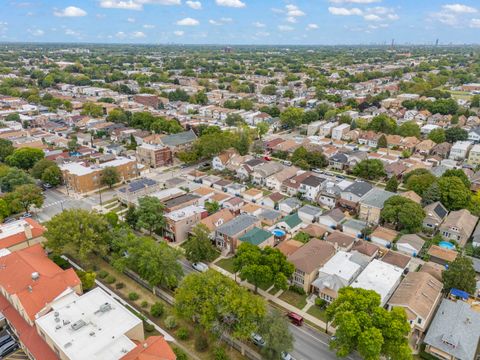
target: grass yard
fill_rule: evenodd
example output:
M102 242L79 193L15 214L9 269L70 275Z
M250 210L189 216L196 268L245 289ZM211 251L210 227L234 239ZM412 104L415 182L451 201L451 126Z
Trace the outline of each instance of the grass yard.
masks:
M325 322L327 318L325 310L316 305L314 305L306 312L309 314Z
M274 286L269 292L270 294L275 295L280 289Z
M302 309L306 304L307 295L301 295L290 290L286 290L281 294L279 298L288 303L298 308L298 309Z
M232 256L231 258L223 259L222 259L215 263L216 265L233 274L234 272L234 266L233 264L234 260Z

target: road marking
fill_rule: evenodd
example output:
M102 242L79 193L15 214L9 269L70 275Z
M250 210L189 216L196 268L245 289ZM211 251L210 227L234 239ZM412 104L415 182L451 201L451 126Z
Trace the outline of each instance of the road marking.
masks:
M317 337L308 332L304 330L299 327L295 327L296 329L305 334L316 340L321 343L325 345L329 345L329 343L325 342Z

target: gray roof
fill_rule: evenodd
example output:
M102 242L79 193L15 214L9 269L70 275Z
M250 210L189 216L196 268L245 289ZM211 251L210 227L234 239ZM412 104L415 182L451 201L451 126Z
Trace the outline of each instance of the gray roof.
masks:
M437 201L424 207L424 210L427 216L431 217L435 217L441 222L447 216L448 212L448 210L444 207L442 203Z
M335 162L346 164L348 162L348 158L345 154L341 153L337 153L332 156L331 156L329 160Z
M279 212L274 210L267 209L263 209L259 216L260 219L272 220L276 220L278 218L282 216L283 215Z
M338 208L334 208L322 214L321 216L324 217L328 216L329 217L338 223L339 222L345 218L345 215L342 210Z
M353 229L359 231L363 230L367 225L367 222L365 221L354 219L348 219L343 223L343 227L348 227Z
M292 197L291 198L287 198L281 201L280 204L286 204L292 208L296 208L301 206L302 204L302 203L299 199Z
M317 216L322 214L322 210L321 208L310 205L305 205L298 210L298 212L302 212L309 215L313 216Z
M345 189L344 192L350 192L359 197L362 197L370 191L373 187L369 182L361 181L356 181Z
M397 244L401 243L399 244L405 243L411 245L415 250L420 251L425 243L425 242L422 238L415 234L408 234L401 236L399 240L398 238Z
M190 130L188 131L187 131L175 134L168 135L161 138L161 142L165 145L174 147L175 146L185 145L194 141L198 138L197 137L193 131L194 130Z
M467 257L472 260L473 266L475 270L475 272L480 273L480 259L468 256Z
M307 185L311 187L319 187L325 180L325 179L312 175L304 179L301 183Z
M147 178L143 178L138 180L133 181L119 190L119 191L123 193L130 192L135 192L149 187L158 185L158 182L152 179Z
M443 165L439 165L431 169L431 173L435 176L437 177L441 177L448 169L447 167Z
M480 314L471 309L470 305L466 302L460 301L455 302L444 298L432 322L425 338L424 342L460 360L474 360L480 336Z
M480 243L480 222L476 227L472 235L473 241L475 243Z
M236 235L243 230L251 226L255 225L258 221L257 217L247 214L243 214L236 217L230 221L222 225L217 228L217 232L232 237Z
M192 194L186 194L179 196L164 202L165 207L168 208L174 207L182 204L196 199L200 199L200 196L199 196Z
M313 281L312 286L313 286L321 290L322 289L326 288L331 289L337 292L342 288L346 286L348 286L348 282L343 279L337 275L335 274L330 274L322 273L320 270L318 277Z
M382 209L386 200L387 200L391 197L396 195L395 193L387 191L375 187L363 197L360 202L365 205L366 205Z

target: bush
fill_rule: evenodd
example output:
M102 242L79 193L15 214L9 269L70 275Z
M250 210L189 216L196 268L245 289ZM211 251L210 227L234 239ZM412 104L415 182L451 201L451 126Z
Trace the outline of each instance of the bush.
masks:
M52 261L56 264L63 269L66 269L71 268L71 264L66 260L60 256L59 255L55 255L53 256L52 257Z
M178 347L174 347L173 350L176 356L176 360L188 360L188 358L185 352L179 348Z
M208 348L208 339L202 334L198 334L195 339L195 343L194 344L195 350L199 351L200 352L206 351Z
M224 348L222 347L216 347L213 352L214 356L213 357L214 360L229 360L229 358Z
M143 308L147 308L149 304L148 303L147 301L142 301L141 306Z
M289 288L289 290L300 295L304 295L306 294L303 288L299 286L295 285L291 285Z
M164 311L164 307L162 303L158 302L155 302L151 307L150 312L152 316L156 317L160 317L163 315Z
M182 340L188 340L188 339L190 336L189 330L186 328L183 327L178 329L176 334L179 339Z
M134 301L138 300L139 299L139 295L135 292L130 292L128 295L129 300Z
M170 315L165 320L165 327L170 330L175 329L177 326L177 321L175 317L176 316Z
M100 270L97 275L98 275L99 278L103 279L107 277L108 275L109 277L109 273L108 272L104 270Z
M144 322L144 330L149 333L154 331L155 329L154 325L151 324L145 321Z
M115 284L115 288L119 290L123 288L124 288L125 284L123 282L119 282Z
M109 275L105 278L105 282L108 284L112 284L116 282L116 278L114 276L110 275Z
M323 309L324 308L327 306L327 301L323 299L319 298L316 298L315 301L315 305Z

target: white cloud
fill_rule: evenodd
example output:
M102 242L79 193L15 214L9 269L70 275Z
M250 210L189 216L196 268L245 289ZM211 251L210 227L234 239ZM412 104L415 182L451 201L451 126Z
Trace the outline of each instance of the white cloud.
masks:
M468 25L472 28L480 28L480 20L479 18L475 18L470 21L470 25Z
M478 10L474 8L463 4L455 3L457 4L447 4L442 6L443 9L447 11L449 11L460 14L471 13L476 13L477 11Z
M124 39L126 36L125 32L121 31L120 31L116 33L115 36L120 39Z
M129 17L128 19L127 17L127 22L131 23L135 23L136 19L135 21L135 18Z
M146 37L146 34L141 31L137 31L133 32L131 36L134 38L142 38Z
M360 4L368 4L380 2L383 0L329 0L330 3L339 4L349 3Z
M86 16L87 12L84 10L80 8L73 6L69 6L62 10L56 10L54 11L54 15L58 17L79 17Z
M176 30L178 31L174 31L174 35L178 36L182 36L186 33L184 31Z
M254 26L258 28L262 28L266 27L266 24L259 22L254 22L253 25Z
M305 16L305 13L298 8L298 6L290 4L289 4L285 6L286 10L287 16L294 17L298 17Z
M176 22L177 25L184 26L195 26L199 25L199 21L195 19L188 17L183 19L182 19Z
M119 9L130 10L142 10L144 6L140 3L133 0L101 0L99 5L103 8Z
M32 36L39 37L44 35L46 33L43 30L39 29L27 29L27 32L31 34Z
M287 32L288 31L293 31L294 29L294 27L287 25L280 25L277 27L279 31Z
M215 0L216 4L220 6L230 7L237 8L242 8L246 6L246 4L240 0Z
M0 20L0 34L5 34L8 29L8 23L6 22L1 22Z
M209 22L210 24L218 26L223 25L227 23L230 23L234 20L231 18L223 17L219 20L212 20L214 19L209 20Z
M145 29L154 29L155 27L155 25L149 24L144 24L143 27Z
M319 28L320 27L316 24L312 23L307 25L307 30L315 30Z
M216 26L222 25L222 23L212 19L210 19L209 22L211 25L218 25Z
M186 1L187 6L188 6L193 9L198 10L200 10L202 7L202 3L199 1L193 1L187 0L189 1Z
M363 11L358 8L353 8L333 7L329 7L328 10L331 14L339 16L351 16L356 15L360 16L363 15Z
M368 14L364 16L364 19L367 21L378 21L382 20L381 17L375 14Z

